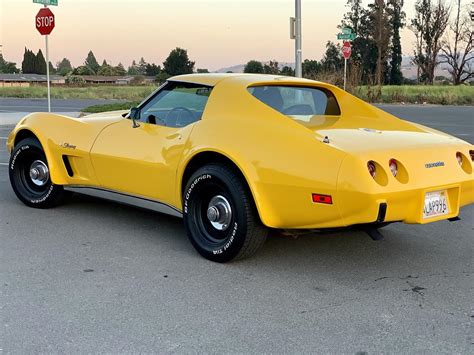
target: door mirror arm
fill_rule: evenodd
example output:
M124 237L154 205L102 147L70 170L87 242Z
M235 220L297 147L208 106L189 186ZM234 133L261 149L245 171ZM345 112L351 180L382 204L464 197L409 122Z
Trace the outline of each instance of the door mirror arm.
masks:
M132 121L132 128L136 128L140 127L140 124L136 121L140 119L140 112L139 108L135 107L134 107L130 109L129 117Z

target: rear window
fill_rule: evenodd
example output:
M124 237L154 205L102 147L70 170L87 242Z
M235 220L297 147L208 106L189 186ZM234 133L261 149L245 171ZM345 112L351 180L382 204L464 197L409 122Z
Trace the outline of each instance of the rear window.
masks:
M251 94L262 102L283 114L295 119L307 122L310 122L312 117L318 115L327 115L336 116L340 115L340 111L339 106L333 94L328 90L320 88L308 87L282 86L275 86L255 86L248 89Z

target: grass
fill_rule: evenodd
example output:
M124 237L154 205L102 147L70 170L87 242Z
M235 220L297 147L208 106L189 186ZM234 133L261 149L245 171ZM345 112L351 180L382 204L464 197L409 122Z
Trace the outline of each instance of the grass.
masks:
M135 107L141 102L139 101L129 101L127 102L122 102L110 104L99 105L95 105L87 107L82 110L82 112L87 113L97 113L111 111L124 110L128 110L133 107Z
M365 101L383 103L404 103L421 104L425 103L430 104L453 105L474 105L474 86L469 86L465 85L459 86L427 86L419 85L417 86L383 86L380 91L375 87L359 87L352 92Z
M156 86L115 86L97 86L79 87L53 86L51 89L51 97L54 99L112 99L132 101L141 101L157 88ZM33 98L47 98L47 90L46 86L31 86L29 87L0 87L0 97Z

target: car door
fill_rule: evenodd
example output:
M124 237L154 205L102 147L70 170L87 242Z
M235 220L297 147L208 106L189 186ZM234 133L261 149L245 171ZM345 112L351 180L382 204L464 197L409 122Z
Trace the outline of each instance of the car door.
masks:
M104 129L98 137L91 151L91 158L94 169L102 188L127 194L145 197L175 206L180 204L175 200L176 182L176 170L186 143L193 127L193 123L201 119L212 88L201 85L176 82L169 82L159 91L139 106L138 124L135 128L130 119L126 118Z

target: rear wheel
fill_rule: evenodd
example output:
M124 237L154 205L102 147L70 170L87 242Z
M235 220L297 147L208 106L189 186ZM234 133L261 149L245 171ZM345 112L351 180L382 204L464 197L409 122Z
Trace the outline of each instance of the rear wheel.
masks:
M33 138L26 138L18 143L11 154L9 166L9 174L11 185L15 193L20 200L29 207L40 208L50 208L58 205L63 201L65 194L62 186L53 184L50 177L50 173L48 163L42 147L39 141Z
M184 207L184 222L189 239L195 248L203 257L216 262L225 262L235 259L239 259L251 256L263 245L267 235L267 228L261 222L251 194L247 185L233 169L222 164L209 164L199 169L191 176L184 191L183 201Z

